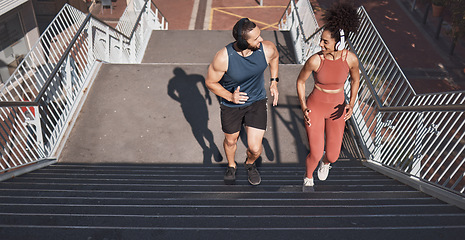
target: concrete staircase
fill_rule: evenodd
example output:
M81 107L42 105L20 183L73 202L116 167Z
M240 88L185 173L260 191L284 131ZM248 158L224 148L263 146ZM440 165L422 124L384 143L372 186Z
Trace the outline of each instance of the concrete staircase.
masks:
M70 164L60 163L5 182L0 183L0 233L3 239L247 239L306 239L313 237L324 239L459 239L465 234L464 211L435 199L366 168L357 161L341 159L331 171L329 179L325 182L317 181L315 193L301 193L301 185L304 168L301 164L285 164L274 166L263 164L260 168L263 180L261 185L254 187L248 184L244 167L240 166L237 184L233 186L224 185L222 179L224 167L219 165L208 166L187 164L147 165L123 164Z
M262 177L262 184L255 187L248 185L244 168L240 166L236 185L226 186L223 182L224 165L218 101L202 86L208 64L218 50L232 40L229 31L166 31L154 32L146 52L143 65L106 64L102 66L57 164L0 183L0 239L268 239L462 239L465 234L465 211L440 201L364 167L361 162L349 126L345 135L341 158L334 166L327 181L316 181L316 191L312 193L301 193L301 186L304 173L304 160L308 151L306 139L295 91L295 81L301 66L292 64L292 51L286 43L289 39L284 32L263 32L263 38L275 41L281 53L280 80L280 101L278 107L269 107L269 127L264 139L264 151L259 167ZM239 164L245 157L245 140L241 140L236 154Z

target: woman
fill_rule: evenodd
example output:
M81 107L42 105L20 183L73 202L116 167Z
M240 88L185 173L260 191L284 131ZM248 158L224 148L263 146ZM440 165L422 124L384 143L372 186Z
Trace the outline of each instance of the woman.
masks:
M330 165L338 159L341 147L345 124L352 114L359 86L359 69L358 60L355 54L345 49L345 38L349 32L355 32L359 24L359 18L355 8L347 3L336 3L324 14L325 26L320 42L321 51L311 56L306 62L297 79L297 91L303 113L309 143L310 151L306 159L306 175L304 179L303 191L313 191L313 173L322 158L318 171L318 178L322 181L326 180L329 173ZM311 94L305 99L305 83L311 73L314 73L315 85ZM346 105L343 90L344 84L350 72L351 85L350 102ZM326 152L325 148L325 139L326 141Z

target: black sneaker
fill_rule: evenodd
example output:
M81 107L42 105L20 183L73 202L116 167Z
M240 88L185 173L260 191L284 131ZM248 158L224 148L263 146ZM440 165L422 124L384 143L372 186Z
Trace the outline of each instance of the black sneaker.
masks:
M256 186L254 185L259 185L261 182L261 178L256 166L255 162L252 164L247 164L245 161L245 166L247 170L248 174L248 180L250 184Z
M235 184L236 174L237 164L236 162L236 167L230 167L228 166L224 176L224 180L225 184L230 185Z

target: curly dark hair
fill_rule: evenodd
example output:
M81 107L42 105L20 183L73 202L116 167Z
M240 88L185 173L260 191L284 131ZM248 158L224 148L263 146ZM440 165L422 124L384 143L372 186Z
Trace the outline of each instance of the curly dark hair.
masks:
M342 1L334 4L328 9L326 11L323 16L323 19L325 23L325 30L329 30L331 33L331 37L335 39L339 39L340 35L339 30L342 29L347 34L350 32L356 32L359 26L360 22L360 18L354 5L346 1Z

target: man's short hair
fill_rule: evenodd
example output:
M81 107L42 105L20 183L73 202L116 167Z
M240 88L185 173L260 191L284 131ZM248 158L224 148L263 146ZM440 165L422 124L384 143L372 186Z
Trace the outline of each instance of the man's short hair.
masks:
M244 19L242 27L242 31L241 35L243 39L247 40L247 33L248 33L253 30L256 26L256 24L248 19L247 17L246 19ZM232 33L235 40L238 40L238 29L240 20L234 25Z

